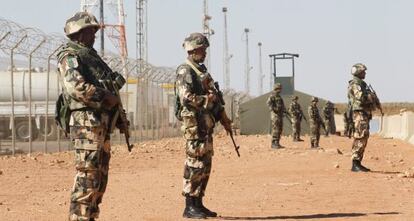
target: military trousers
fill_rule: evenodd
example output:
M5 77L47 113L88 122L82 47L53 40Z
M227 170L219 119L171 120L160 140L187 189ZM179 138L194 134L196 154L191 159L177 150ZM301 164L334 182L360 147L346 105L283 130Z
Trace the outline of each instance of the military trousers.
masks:
M292 136L294 140L298 140L300 138L301 130L301 121L298 119L292 118Z
M184 164L183 187L182 196L202 197L205 195L205 191L208 183L211 171L212 166L213 146L213 140L211 136L206 140L187 140L185 150L186 148L186 158Z
M369 119L368 114L362 111L354 111L353 113L354 125L354 131L353 135L354 139L352 146L352 160L355 160L362 161L362 160L364 156L365 149L367 145L369 136L370 135L369 128Z
M280 141L281 135L283 131L283 116L277 115L273 113L271 114L272 128L272 143Z
M310 136L311 146L313 147L317 147L319 146L320 134L320 124L312 121L310 121Z
M104 127L72 126L70 130L73 145L75 149L75 158L76 174L74 180L74 184L71 192L69 216L69 221L87 221L91 218L97 218L99 215L99 205L102 201L102 198L107 186L108 178L109 163L111 155L110 152L110 142L109 135Z
M328 136L331 132L332 134L332 125L331 127L332 123L330 119L325 119L324 124L325 130L327 130L323 132L325 132L325 136Z

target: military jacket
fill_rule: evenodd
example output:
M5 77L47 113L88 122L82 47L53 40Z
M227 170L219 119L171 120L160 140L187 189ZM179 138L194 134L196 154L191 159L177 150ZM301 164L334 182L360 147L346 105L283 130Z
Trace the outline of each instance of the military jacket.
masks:
M302 117L303 113L300 105L298 102L293 102L290 104L289 111L292 117L294 117L298 119Z
M285 106L282 98L278 92L273 91L269 97L267 101L267 104L270 110L271 111L275 114L281 116L286 112Z
M98 112L103 109L102 104L103 97L108 91L99 84L99 79L105 74L112 73L112 71L105 62L104 62L93 48L89 48L72 41L70 41L57 53L59 77L63 90L64 94L70 105L72 112L70 125L96 126L100 125L99 116Z
M367 112L371 111L370 106L372 106L372 102L368 100L368 93L367 86L366 82L359 78L355 76L354 77L353 79L349 81L348 90L348 97L350 105L353 111L363 111Z
M176 86L181 104L184 106L181 112L181 116L194 116L195 113L208 111L206 112L221 111L225 109L218 101L212 102L208 100L208 94L210 89L214 87L214 81L210 74L207 72L207 68L202 64L198 64L187 59L186 63L180 65L177 69L177 73ZM218 117L217 113L212 113L216 119L215 118L216 122Z
M333 114L334 110L332 106L330 105L325 105L322 111L323 113L324 119L329 120L330 120Z
M317 123L321 123L322 121L317 105L313 105L311 104L308 109L309 119L311 121Z

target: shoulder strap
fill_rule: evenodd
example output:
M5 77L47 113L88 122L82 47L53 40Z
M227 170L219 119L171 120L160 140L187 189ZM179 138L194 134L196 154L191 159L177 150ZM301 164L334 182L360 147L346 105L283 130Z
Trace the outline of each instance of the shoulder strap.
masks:
M199 69L195 67L193 63L187 59L186 60L186 64L190 66L193 71L199 75L202 75L203 74Z

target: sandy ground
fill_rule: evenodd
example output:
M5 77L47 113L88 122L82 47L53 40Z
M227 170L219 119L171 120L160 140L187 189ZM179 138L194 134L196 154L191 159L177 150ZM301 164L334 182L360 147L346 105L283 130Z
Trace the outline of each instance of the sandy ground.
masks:
M282 143L287 148L279 150L270 150L270 136L237 136L236 140L241 146L241 158L237 157L228 138L223 135L217 135L215 142L215 154L213 164L213 170L204 202L209 208L218 212L221 220L390 220L414 220L414 146L398 140L387 139L371 136L365 156L364 164L375 171L368 173L350 173L350 148L351 140L343 137L333 136L321 140L321 149L312 151L309 147L309 138L305 136L306 142L292 143L288 137L282 138ZM110 179L101 209L100 220L180 220L184 206L184 199L181 195L183 164L184 155L181 137L159 141L139 143L130 155L123 146L114 146L111 160ZM66 220L68 208L69 195L75 173L73 161L73 151L51 154L35 154L31 156L0 157L0 220L37 220L41 221L54 220Z

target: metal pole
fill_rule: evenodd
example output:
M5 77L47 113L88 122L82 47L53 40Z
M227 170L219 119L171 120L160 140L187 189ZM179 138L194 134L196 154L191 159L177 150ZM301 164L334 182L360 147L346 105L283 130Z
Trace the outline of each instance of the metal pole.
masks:
M100 7L99 5L100 13L100 27L101 25L100 34L100 44L101 56L103 57L105 53L104 50L104 19L104 0L100 0Z
M29 155L31 155L32 151L32 133L33 135L32 126L32 61L33 53L40 48L41 45L45 43L46 39L44 38L29 54L29 101L28 99L29 107L29 114L28 118L29 128ZM44 126L47 127L47 125ZM47 134L44 135L47 136Z
M227 7L223 7L222 10L224 17L224 44L223 63L223 74L224 88L229 90L230 86L229 65L228 44L227 23Z
M294 92L295 88L295 83L294 85L295 77L295 68L294 57L292 56L291 60L292 58L292 79L293 83L292 81L293 90Z
M262 49L262 43L260 42L258 43L259 53L259 78L258 76L259 82L258 81L259 85L259 95L263 94L263 78L262 61L262 52L261 47Z
M27 38L27 34L25 34L11 49L10 57L11 61L11 68L10 72L11 78L11 103L12 107L11 120L10 118L12 129L12 152L13 156L15 155L16 135L15 121L14 106L14 72L14 50L21 44L23 40Z
M160 120L161 137L164 138L165 136L165 120L164 103L164 90L161 86L160 90L161 88L161 113Z
M249 85L250 81L250 69L249 58L248 41L248 34L250 30L247 28L244 29L246 40L245 38L246 44L246 52L245 69L245 92L248 94L250 94L250 89Z
M51 64L50 66L51 57L64 45L61 45L55 49L48 57L47 62L47 76L46 95L46 110L44 122L45 126L45 134L48 134L48 126L49 102L50 78L50 74ZM47 153L47 136L45 136L44 139L44 153ZM59 129L58 127L56 133L58 133ZM60 77L56 78L59 79L59 78ZM59 87L58 88L59 90Z
M0 37L0 42L2 42L11 32L10 31L8 32L1 38Z

